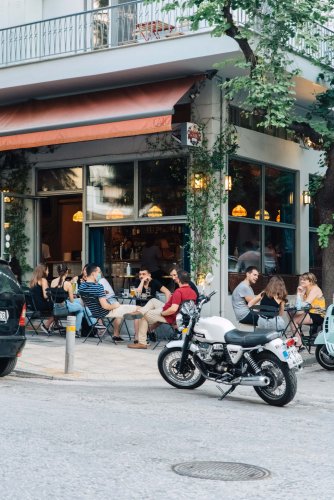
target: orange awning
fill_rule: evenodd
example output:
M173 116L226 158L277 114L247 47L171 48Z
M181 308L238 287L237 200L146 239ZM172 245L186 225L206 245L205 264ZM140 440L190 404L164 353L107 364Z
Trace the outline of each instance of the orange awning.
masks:
M35 100L15 105L0 108L0 150L5 150L36 147L46 145L78 142L119 137L133 136L167 131L171 131L171 116L174 112L173 107L201 76L127 87L104 91L45 100Z

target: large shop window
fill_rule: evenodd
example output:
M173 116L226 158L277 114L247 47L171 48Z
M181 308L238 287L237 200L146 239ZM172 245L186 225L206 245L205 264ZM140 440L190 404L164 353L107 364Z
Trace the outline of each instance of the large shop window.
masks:
M173 158L171 159L158 159L146 161L121 163L114 164L94 165L88 167L87 194L87 220L96 221L109 221L125 219L150 218L180 216L184 216L186 212L185 192L186 186L187 163L185 158Z
M319 212L318 207L313 196L309 207L309 267L310 271L317 275L317 276L321 276L322 264L322 254L321 249L318 243L317 227L319 226L320 222ZM319 181L319 175L309 175L309 184L316 183Z
M103 220L128 219L134 217L134 171L133 162L127 163L95 165L88 167L87 196L87 220Z
M83 190L82 167L73 167L71 168L65 168L43 169L39 170L37 174L37 191L40 192L71 191Z
M288 274L295 273L295 173L265 165L254 164L244 161L233 159L229 165L229 174L232 179L232 189L229 195L229 271L242 272L250 265L256 265L263 273L270 274L281 273Z

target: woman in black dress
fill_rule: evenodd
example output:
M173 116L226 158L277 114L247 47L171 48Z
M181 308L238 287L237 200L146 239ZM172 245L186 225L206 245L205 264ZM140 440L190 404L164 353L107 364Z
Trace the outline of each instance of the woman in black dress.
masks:
M260 306L268 306L273 309L269 312L266 311L260 312L258 323L258 327L263 328L273 328L277 330L283 330L285 327L285 322L283 318L285 304L288 296L284 280L279 276L273 276L268 283L264 291L260 304Z
M44 264L40 264L36 266L33 272L29 285L36 309L43 312L52 312L53 307L52 303L48 299L46 290L50 287L47 280L48 272L48 268ZM53 315L44 322L45 328L42 324L40 328L45 332L43 333L48 333L48 330L54 320Z

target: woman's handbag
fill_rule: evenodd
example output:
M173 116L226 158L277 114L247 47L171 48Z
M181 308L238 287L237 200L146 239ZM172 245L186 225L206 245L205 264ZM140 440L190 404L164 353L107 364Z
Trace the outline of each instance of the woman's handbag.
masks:
M54 303L53 306L53 315L57 317L67 317L65 316L69 315L69 311L65 302L63 303Z

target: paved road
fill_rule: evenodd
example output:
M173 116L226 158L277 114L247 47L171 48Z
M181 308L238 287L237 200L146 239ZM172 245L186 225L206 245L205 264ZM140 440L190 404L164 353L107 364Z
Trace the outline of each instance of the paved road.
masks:
M245 499L332 499L334 484L333 452L334 448L333 418L334 412L334 374L315 366L306 368L299 376L299 388L296 399L288 406L282 409L268 406L258 398L252 388L240 388L223 402L217 401L218 391L211 382L194 391L181 391L171 388L158 378L150 381L86 382L53 381L10 377L0 380L1 424L1 456L0 461L1 497L8 499L118 499L122 500ZM270 470L272 475L263 481L227 482L197 479L179 476L170 469L173 464L199 460L239 462L257 465Z

